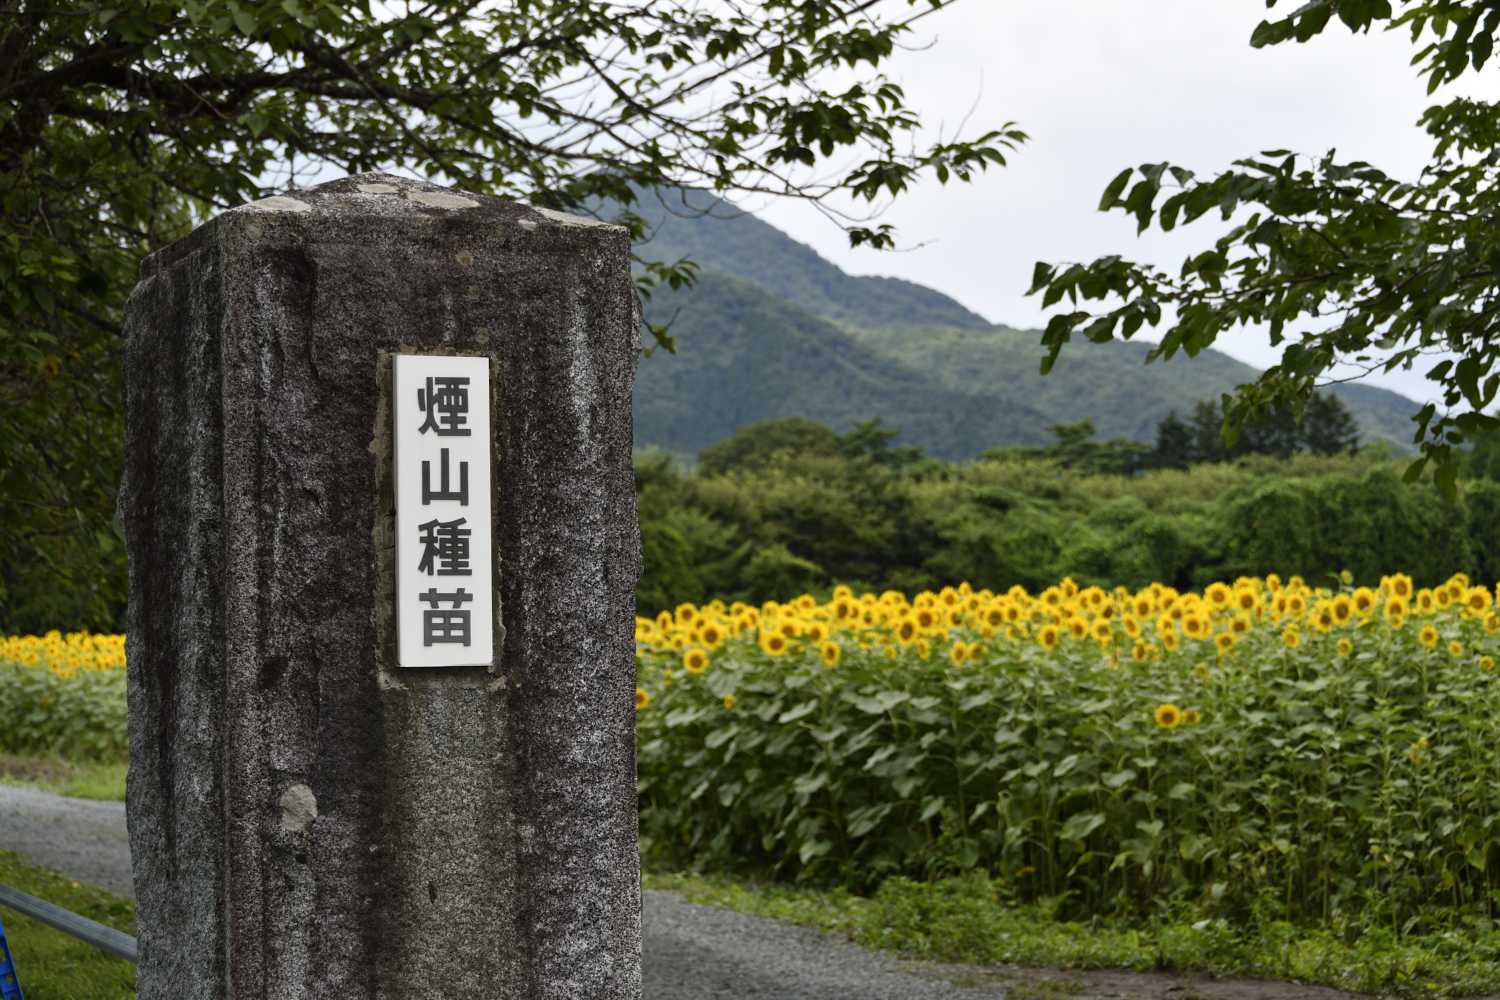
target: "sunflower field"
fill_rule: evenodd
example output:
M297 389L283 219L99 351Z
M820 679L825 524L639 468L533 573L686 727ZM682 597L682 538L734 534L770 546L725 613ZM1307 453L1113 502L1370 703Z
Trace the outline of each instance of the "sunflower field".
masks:
M1137 591L1058 584L1033 595L1018 586L1000 594L963 585L922 593L804 595L786 603L685 605L636 622L639 797L643 846L650 861L678 868L755 872L866 891L894 876L924 880L982 872L1019 900L1045 902L1063 916L1148 916L1166 911L1420 933L1491 929L1500 907L1500 618L1495 591L1459 575L1428 589L1399 574L1362 587L1346 577L1315 587L1296 577L1243 578L1185 593L1157 583ZM54 633L0 640L0 751L120 760L127 748L123 636Z
M953 588L907 596L836 590L827 602L805 595L787 603L683 605L637 621L638 775L643 845L649 859L677 867L758 871L863 890L892 876L926 879L982 870L1020 899L1047 901L1065 915L1147 916L1167 909L1417 933L1491 927L1500 906L1500 624L1495 592L1459 574L1438 587L1417 589L1405 574L1357 587L1346 575L1318 588L1298 578L1243 578L1187 594L1159 584L1135 592L1059 583L1037 594Z
M0 752L55 755L85 759L122 760L128 751L124 635L81 632L65 634L53 631L41 636L0 636Z

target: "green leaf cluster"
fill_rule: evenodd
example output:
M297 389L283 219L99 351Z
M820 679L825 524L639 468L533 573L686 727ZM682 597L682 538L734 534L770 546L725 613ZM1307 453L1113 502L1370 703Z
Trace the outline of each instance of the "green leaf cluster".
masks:
M1500 425L1491 411L1500 391L1495 303L1500 284L1500 240L1492 223L1500 202L1500 103L1459 98L1428 109L1421 121L1434 145L1430 160L1416 178L1400 179L1367 162L1341 158L1335 150L1314 157L1273 149L1242 159L1210 178L1170 163L1150 163L1123 170L1106 186L1099 208L1128 214L1141 232L1154 225L1164 231L1216 215L1223 228L1211 246L1187 257L1176 271L1110 254L1088 263L1037 263L1031 289L1046 306L1067 305L1048 320L1043 371L1050 370L1075 334L1097 342L1132 337L1144 327L1165 327L1151 359L1199 355L1231 328L1263 326L1283 352L1279 363L1236 390L1225 414L1232 428L1283 406L1300 409L1320 382L1356 370L1389 372L1423 366L1443 401L1420 411L1413 440L1422 453L1411 474L1432 463L1440 490L1452 496L1461 444ZM1430 91L1488 63L1500 24L1500 10L1486 0L1309 0L1285 16L1263 22L1252 35L1253 46L1309 41L1336 22L1357 33L1377 26L1409 32Z
M0 752L17 754L59 756L71 759L123 760L128 750L125 670L81 671L65 677L46 669L0 661L0 717L6 721L0 728Z

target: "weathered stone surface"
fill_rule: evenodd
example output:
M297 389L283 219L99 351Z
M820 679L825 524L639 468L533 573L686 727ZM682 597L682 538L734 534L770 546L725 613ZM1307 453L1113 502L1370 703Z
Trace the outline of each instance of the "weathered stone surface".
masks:
M127 463L119 502L130 554L129 679L131 742L128 813L140 923L142 1000L402 998L638 998L640 909L634 768L633 594L639 561L631 467L631 390L637 327L626 231L386 175L365 175L232 209L149 259L128 307L126 353ZM484 668L398 670L395 663L389 355L400 352L488 355L493 375L497 662Z

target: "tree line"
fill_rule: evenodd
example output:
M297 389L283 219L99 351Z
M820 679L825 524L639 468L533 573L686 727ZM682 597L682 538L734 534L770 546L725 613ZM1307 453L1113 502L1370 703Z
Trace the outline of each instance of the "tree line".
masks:
M1500 442L1485 441L1465 458L1470 470L1453 499L1445 498L1428 477L1406 480L1407 461L1379 447L1356 449L1357 435L1330 406L1326 424L1288 434L1282 426L1246 434L1219 452L1207 437L1215 409L1207 404L1180 424L1205 434L1204 452L1175 452L1177 432L1169 427L1154 445L1092 440L1084 424L1058 427L1051 447L994 449L975 462L945 462L896 444L897 433L873 421L842 433L807 420L789 419L754 425L703 451L691 470L664 452L643 452L636 461L644 560L637 607L645 614L684 600L763 600L828 589L835 583L908 591L961 581L1001 591L1016 583L1035 590L1070 575L1081 584L1142 586L1157 580L1183 589L1241 575L1296 574L1321 582L1347 568L1363 581L1401 570L1423 583L1436 583L1461 570L1480 580L1500 580Z
M1301 453L1332 455L1357 452L1361 442L1356 417L1340 399L1329 394L1314 394L1300 414L1291 406L1282 406L1238 428L1233 440L1226 440L1224 414L1218 402L1206 399L1195 404L1187 419L1170 410L1158 426L1154 445L1122 438L1094 441L1095 428L1089 420L1049 427L1055 441L1043 448L997 450L986 453L992 457L1012 453L1051 460L1063 468L1093 473L1130 475L1152 469L1184 469L1200 463L1228 461L1250 455L1268 455L1284 458Z

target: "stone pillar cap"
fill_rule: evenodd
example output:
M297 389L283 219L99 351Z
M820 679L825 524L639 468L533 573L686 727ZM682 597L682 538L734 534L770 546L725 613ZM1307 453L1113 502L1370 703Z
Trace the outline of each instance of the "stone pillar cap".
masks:
M216 241L225 228L257 227L263 223L297 232L336 231L342 222L358 229L367 225L426 226L441 223L481 232L490 231L509 232L532 244L575 247L630 239L628 228L591 218L381 172L373 172L344 177L311 187L268 196L222 211L179 240L153 251L142 261L141 276L147 280L206 242Z
M331 215L375 215L391 217L411 217L481 210L484 214L501 215L506 221L530 230L539 226L625 230L619 226L592 218L534 206L382 172L370 172L337 179L308 188L270 196L232 208L223 214L256 213Z

